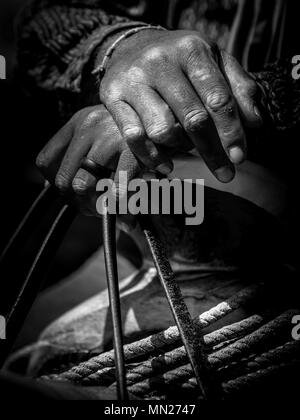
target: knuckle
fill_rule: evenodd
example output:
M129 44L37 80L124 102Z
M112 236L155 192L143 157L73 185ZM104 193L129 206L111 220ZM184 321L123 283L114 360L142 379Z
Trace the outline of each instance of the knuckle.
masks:
M156 64L162 62L160 61L166 57L166 52L164 48L160 46L153 46L155 47L148 48L146 52L145 52L142 59L148 63L152 63Z
M114 80L105 83L103 80L100 91L100 97L101 101L105 104L117 102L122 92L122 87L120 83Z
M88 114L84 119L83 124L82 122L81 128L90 128L96 126L101 120L101 116L102 114L100 110L93 110L88 113Z
M148 129L148 136L153 142L158 143L163 143L169 139L172 135L173 131L172 127L165 123L160 123L162 124L156 124L152 126Z
M228 126L224 128L222 133L223 135L223 139L226 143L228 146L239 144L243 142L244 136L244 132L241 126L239 125L228 125Z
M255 81L251 80L247 80L243 85L244 86L240 86L240 90L243 96L247 96L252 98L256 96L258 92L258 87Z
M198 34L190 34L183 36L179 42L179 47L184 50L192 51L198 48L201 43L201 39Z
M206 127L208 123L209 119L209 114L204 110L199 110L195 111L189 111L186 115L184 121L184 127L187 132L196 132Z
M139 83L143 83L146 81L147 77L145 70L145 69L142 68L142 66L136 65L133 64L128 70L126 73L126 79L128 83L125 85L129 86L134 85L134 86Z
M218 112L223 111L225 107L226 108L234 107L234 103L230 94L226 92L221 89L214 89L209 91L206 97L206 104L209 108L210 110L214 112Z
M130 145L134 145L144 137L144 132L142 128L137 126L128 126L123 129L123 137L127 144Z
M69 189L70 183L68 177L63 173L61 172L56 176L55 181L55 185L61 193L66 193Z
M137 80L142 79L144 74L144 70L138 66L132 64L128 69L126 73L126 76L127 80Z

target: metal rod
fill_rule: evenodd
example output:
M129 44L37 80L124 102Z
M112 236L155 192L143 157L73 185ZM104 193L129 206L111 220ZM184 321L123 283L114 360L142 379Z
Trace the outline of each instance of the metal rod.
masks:
M6 272L3 266L10 266L10 275L20 277L19 283L11 295L6 303L5 317L7 324L7 339L0 343L0 367L2 366L8 355L32 305L41 287L45 277L45 273L57 251L57 250L76 215L76 210L71 207L66 205L60 198L56 208L52 212L50 219L45 227L45 232L34 247L30 256L28 267L19 269L18 265L13 264L12 256L12 250L16 251L16 256L18 256L17 250L25 246L24 241L25 236L24 233L28 231L30 225L34 222L38 224L44 215L43 207L45 203L41 202L52 198L53 193L49 190L45 190L25 218L11 241L6 253L3 256L1 270L2 280L5 279Z
M109 214L107 207L106 208L103 215L103 231L104 249L106 270L110 304L113 328L114 350L115 356L116 376L118 395L118 399L122 401L128 400L128 393L126 383L126 375L125 360L123 346L123 336L122 325L121 308L119 288L116 249L116 216Z
M154 228L149 217L139 217L140 224L144 232L161 282L178 328L189 359L195 374L201 397L207 399L216 398L219 392L218 387L213 379L205 351L203 343L202 333L193 321L187 307L181 292L180 288L176 282L174 274L162 244L155 232Z

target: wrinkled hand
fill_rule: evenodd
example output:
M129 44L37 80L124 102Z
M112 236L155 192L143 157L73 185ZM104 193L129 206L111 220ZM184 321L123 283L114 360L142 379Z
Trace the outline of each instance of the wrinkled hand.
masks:
M58 188L63 195L68 197L76 202L81 212L87 215L96 215L96 203L97 199L96 186L98 180L95 176L80 168L82 159L86 157L101 165L114 171L116 170L119 160L121 154L128 146L123 140L118 128L108 111L102 106L96 106L83 109L75 114L69 122L54 136L40 153L36 161L37 165L47 180Z
M256 104L257 86L255 82L242 68L233 57L224 52L220 52L216 46L202 39L197 32L185 31L159 31L150 29L136 34L120 44L112 56L100 88L100 99L110 112L117 124L122 136L135 155L149 168L158 168L163 173L169 173L173 167L169 158L164 152L164 148L173 147L186 150L196 148L216 177L223 182L230 182L234 176L234 165L245 161L247 151L245 127L258 127L263 123ZM186 137L174 135L177 120L186 133Z

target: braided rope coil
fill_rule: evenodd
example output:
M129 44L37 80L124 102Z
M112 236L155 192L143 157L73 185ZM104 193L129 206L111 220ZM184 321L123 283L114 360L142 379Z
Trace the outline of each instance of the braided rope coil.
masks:
M124 352L126 363L139 357L144 357L149 356L155 352L162 351L180 342L180 335L177 327L174 326L160 333L152 335L137 342L124 346ZM208 327L231 313L256 297L262 289L262 285L255 285L242 290L233 297L202 314L195 321L201 329ZM80 383L84 380L102 369L110 367L114 367L114 352L111 351L95 357L74 367L67 371L58 375L41 376L41 380L46 380L67 381L76 383Z
M273 319L270 312L255 314L232 325L228 325L203 336L204 343L208 358L208 362L222 387L223 397L231 396L267 379L272 378L292 365L299 366L300 354L300 342L290 342L290 328L292 317L300 311L294 310L289 310ZM185 350L180 344L180 337L177 327L171 327L165 331L125 346L125 356L127 364L127 383L130 393L139 398L164 399L173 389L177 392L187 392L187 396L197 397L197 386L193 370L189 363ZM67 371L57 375L42 376L39 380L45 381L49 380L73 382L85 386L105 386L115 389L116 385L115 380L114 355L111 351L93 358L74 367ZM202 329L212 325L216 322L244 305L257 299L262 291L262 284L244 289L235 296L199 316L195 321Z

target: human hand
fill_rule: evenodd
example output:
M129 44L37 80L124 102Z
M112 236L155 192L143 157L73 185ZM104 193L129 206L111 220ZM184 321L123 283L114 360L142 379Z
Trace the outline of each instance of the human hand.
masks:
M123 140L117 126L109 113L104 106L96 106L83 109L76 113L70 120L48 143L40 153L37 158L36 163L38 167L47 180L58 188L61 194L75 202L83 214L90 215L97 215L96 208L96 202L98 197L96 191L97 177L81 168L82 159L86 157L92 160L96 163L114 172L118 165L121 154L129 148Z
M256 83L243 69L234 58L225 52L220 52L216 46L203 39L197 32L187 31L161 31L150 29L139 32L120 44L112 56L100 87L100 98L112 115L124 139L132 151L147 168L159 168L166 174L172 171L172 163L167 155L162 153L162 147L166 148L197 149L210 169L220 182L230 182L234 176L234 165L242 163L246 159L247 149L245 129L260 127L263 121L256 103L256 97L258 90ZM177 120L188 136L174 134Z

